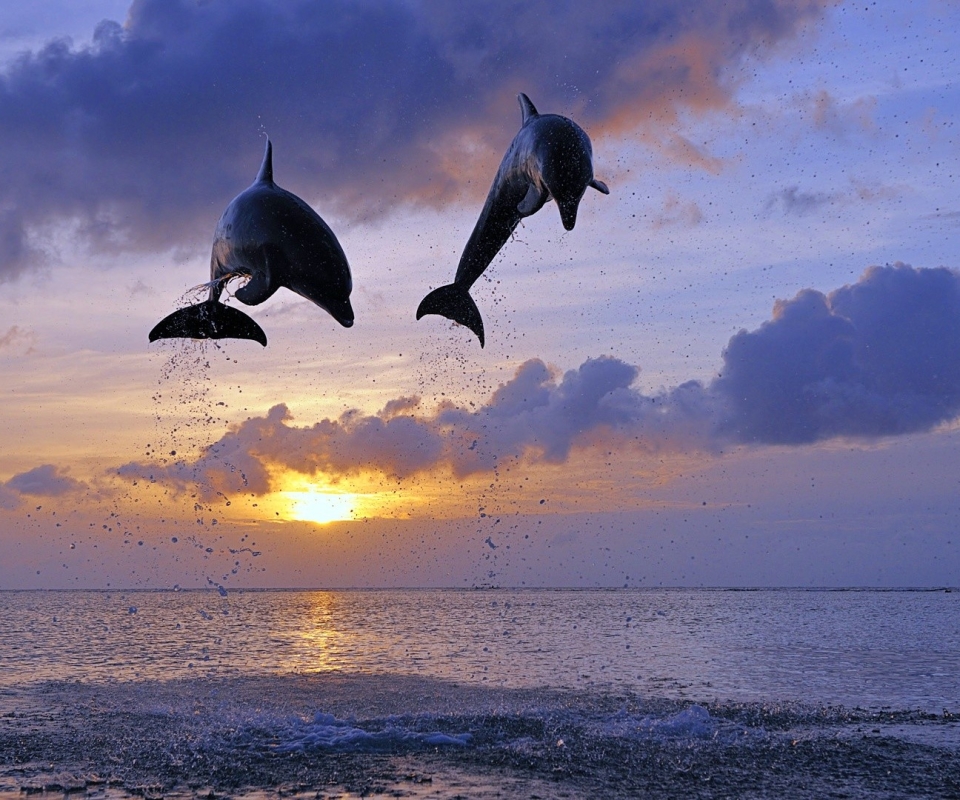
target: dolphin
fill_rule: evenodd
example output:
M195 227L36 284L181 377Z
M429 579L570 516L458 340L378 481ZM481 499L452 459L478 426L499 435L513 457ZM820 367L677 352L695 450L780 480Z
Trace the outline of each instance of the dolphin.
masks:
M587 188L591 187L604 194L609 194L608 186L594 178L591 142L586 133L572 120L556 114L540 114L527 96L522 93L517 96L522 112L522 125L503 158L478 220L462 254L453 283L431 291L420 303L416 316L418 320L428 314L439 314L467 327L476 334L483 348L485 340L482 317L468 291L507 241L521 220L539 211L550 198L556 201L564 228L569 231L575 226L579 204Z
M208 300L177 311L163 319L149 332L149 340L187 337L201 339L239 338L257 341L266 346L266 335L258 324L243 312L218 302L226 285L233 278L246 277L248 282L235 291L236 298L248 305L262 304L281 287L285 287L323 308L344 327L351 327L355 320L349 298L352 288L351 275L346 257L334 233L315 211L300 198L276 185L273 179L272 144L268 138L261 167L254 183L230 202L219 221L213 240Z

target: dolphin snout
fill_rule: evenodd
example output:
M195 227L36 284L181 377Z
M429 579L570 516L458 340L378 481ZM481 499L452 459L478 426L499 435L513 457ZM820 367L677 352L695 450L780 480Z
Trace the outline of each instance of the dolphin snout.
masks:
M574 229L576 223L578 210L578 203L571 204L567 204L559 205L559 209L562 223L564 228L568 231L570 231Z
M348 297L342 300L336 301L329 301L324 305L332 317L344 327L349 328L353 326L355 318L354 312Z

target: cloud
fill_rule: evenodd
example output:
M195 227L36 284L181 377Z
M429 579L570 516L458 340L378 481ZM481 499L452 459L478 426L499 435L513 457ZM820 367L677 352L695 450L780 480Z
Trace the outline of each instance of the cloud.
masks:
M142 279L138 278L129 288L129 293L131 297L143 296L150 297L154 296L158 293L154 288L145 283Z
M852 195L858 200L864 202L875 202L894 199L904 194L908 191L904 186L892 186L884 184L880 182L866 182L852 178Z
M660 229L668 227L677 227L688 228L697 226L704 220L703 212L695 201L683 201L677 193L670 191L667 195L661 212L651 220L651 226L655 229Z
M18 493L5 487L1 482L0 485L0 509L7 510L15 510L20 506L22 499Z
M943 222L953 226L960 224L960 211L946 211L942 212L936 212L923 215L919 218L925 221L930 221Z
M487 403L474 410L446 403L430 414L417 414L420 405L412 398L401 398L373 416L351 411L334 420L325 419L309 427L294 427L285 405L274 406L265 417L252 418L234 428L195 461L166 464L129 463L118 470L122 477L155 480L183 489L203 486L208 494L244 491L264 493L272 490L271 473L279 469L309 474L322 473L333 478L375 472L399 479L442 469L459 478L492 471L508 460L523 460L535 463L564 463L574 448L622 443L652 451L694 440L702 444L711 412L703 407L704 393L700 384L687 384L662 395L647 397L630 388L639 370L613 357L590 359L561 376L535 358L522 364L512 379L499 387Z
M725 70L744 56L788 38L822 11L825 0L757 0L746 5L723 0L640 3L616 0L599 9L582 4L493 0L465 5L429 0L372 3L247 0L201 3L184 0L136 0L124 24L102 21L89 46L76 49L66 40L55 40L10 62L0 76L0 172L0 280L15 278L44 257L30 242L48 240L44 233L63 231L94 251L162 251L205 244L225 203L251 182L259 163L262 130L275 139L277 179L328 213L335 210L355 218L382 213L402 203L442 204L467 188L482 193L519 120L515 93L527 91L541 109L570 112L595 135L644 126L644 135L661 138L666 151L715 169L714 160L674 136L650 131L674 128L680 108L723 109L731 100Z
M649 396L633 388L640 369L613 357L594 358L561 375L536 358L526 362L477 409L446 403L427 414L416 398L398 397L374 415L355 411L298 428L284 404L236 426L195 460L172 463L129 463L118 469L122 478L154 480L181 489L200 487L207 495L243 491L261 494L274 490L273 475L289 470L308 475L320 473L333 479L372 472L401 479L434 471L461 477L492 472L506 463L564 464L576 450L628 453L710 453L731 445L801 445L838 437L867 439L927 430L960 415L960 273L943 268L920 269L901 264L869 268L858 281L826 294L808 288L789 301L777 301L772 318L755 330L736 333L723 352L723 370L709 385L694 380Z
M36 341L36 334L32 331L24 329L15 324L0 336L0 351L7 349L11 349L19 345L26 345L28 353L31 352Z
M872 96L865 96L849 102L840 102L826 90L821 89L817 91L805 93L798 98L801 111L811 117L815 126L840 137L845 137L849 131L872 132L876 127L875 117L878 100Z
M0 487L8 493L12 490L20 494L55 497L85 488L87 484L70 477L65 470L50 464L46 464L25 472L16 474Z
M842 193L807 192L794 185L787 187L773 194L768 198L766 206L767 210L779 208L786 214L804 215L812 212L824 206L832 205L844 199Z
M918 269L901 264L869 268L857 282L825 295L809 289L775 305L773 318L754 332L741 331L731 339L724 352L722 374L710 387L727 409L719 432L737 441L798 444L840 436L875 437L925 430L956 417L960 410L960 273L946 269Z
M887 185L879 182L868 183L854 178L850 182L849 188L830 192L818 192L804 191L795 185L786 187L768 196L765 210L781 209L784 214L802 216L815 212L825 207L855 203L878 203L897 198L907 191L904 187Z
M28 230L28 222L18 208L0 208L0 281L16 278L29 269L43 266L47 260L46 254L36 248L30 241Z

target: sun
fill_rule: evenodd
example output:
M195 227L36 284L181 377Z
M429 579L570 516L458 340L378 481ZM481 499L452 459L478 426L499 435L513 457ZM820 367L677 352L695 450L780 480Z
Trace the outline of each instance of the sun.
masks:
M359 499L356 494L311 490L309 491L287 491L279 493L285 498L289 505L288 509L285 515L287 519L312 522L322 524L337 521L354 519L354 513Z

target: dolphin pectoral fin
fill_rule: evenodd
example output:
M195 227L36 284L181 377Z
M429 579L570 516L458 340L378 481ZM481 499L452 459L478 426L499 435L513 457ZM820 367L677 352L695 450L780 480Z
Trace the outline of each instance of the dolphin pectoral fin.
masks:
M483 322L479 310L467 290L456 284L449 284L438 288L429 293L421 302L417 310L416 316L418 320L428 314L435 314L443 316L470 329L478 338L482 348L485 342Z
M610 194L609 188L607 186L604 182L594 179L589 183L589 186L602 193L606 195Z
M149 342L165 338L219 339L225 338L250 339L266 346L267 340L265 333L255 320L237 309L212 300L208 300L179 310L169 315L159 322L149 333Z
M546 201L546 193L540 190L536 185L531 183L522 201L518 204L517 211L524 217L531 215L540 209Z
M520 104L522 113L522 125L526 124L529 119L539 115L537 110L526 94L520 93L518 96L518 100Z
M273 295L279 287L279 285L271 285L265 270L252 277L244 286L239 288L234 292L234 296L246 305L257 305L263 303Z

